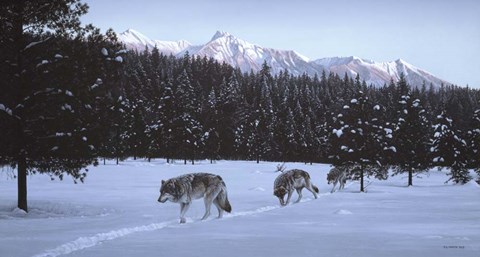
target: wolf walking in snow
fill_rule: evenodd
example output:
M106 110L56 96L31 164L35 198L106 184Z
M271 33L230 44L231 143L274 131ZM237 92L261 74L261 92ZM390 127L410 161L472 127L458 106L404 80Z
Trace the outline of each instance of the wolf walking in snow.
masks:
M317 193L319 193L319 189L311 183L310 175L305 171L297 169L293 169L288 171L281 174L275 179L274 184L274 195L279 198L280 204L284 206L288 205L294 189L298 192L298 199L294 202L296 203L300 201L302 197L302 189L305 188L314 194L315 199L317 199ZM284 197L287 193L287 198L284 202Z
M223 210L230 213L232 209L227 197L227 188L222 178L217 175L206 173L192 173L169 179L161 182L159 202L163 203L168 200L175 203L179 203L181 208L180 213L180 223L186 223L185 215L192 201L203 197L205 205L205 213L202 220L206 219L210 214L210 210L212 203L217 207L219 219L223 216Z
M340 190L344 188L347 178L347 176L346 167L333 167L329 172L327 175L327 179L328 183L329 184L333 183L333 187L331 191L332 194L335 190L336 185L339 184L339 186L338 190Z

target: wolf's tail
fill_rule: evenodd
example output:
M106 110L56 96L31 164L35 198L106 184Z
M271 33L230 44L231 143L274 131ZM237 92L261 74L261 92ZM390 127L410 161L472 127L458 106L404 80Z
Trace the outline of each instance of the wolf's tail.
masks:
M217 197L218 203L220 207L224 210L229 213L232 211L232 208L228 199L226 187L224 182L222 180L222 184L223 184L220 192Z
M230 213L232 210L232 208L227 195L226 188L222 188L222 191L219 193L218 198L218 202L221 208L227 212Z
M319 193L319 190L317 186L313 185L313 183L311 183L311 178L308 172L304 172L305 179L311 186L316 193Z

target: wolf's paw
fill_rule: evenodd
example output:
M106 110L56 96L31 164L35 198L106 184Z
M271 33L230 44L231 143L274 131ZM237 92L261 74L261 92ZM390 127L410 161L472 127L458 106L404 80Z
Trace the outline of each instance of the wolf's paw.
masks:
M186 223L186 218L182 217L181 219L180 217L180 224L182 224Z

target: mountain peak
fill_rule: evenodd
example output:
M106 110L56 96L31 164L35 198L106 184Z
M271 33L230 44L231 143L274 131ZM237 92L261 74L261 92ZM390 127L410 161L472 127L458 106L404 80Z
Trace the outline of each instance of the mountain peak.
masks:
M213 41L219 38L231 36L233 36L227 32L221 31L217 31L214 35L210 41Z
M292 50L282 50L263 47L236 37L225 31L216 31L209 42L199 45L193 45L184 40L176 41L168 41L152 40L135 30L129 29L119 35L119 39L129 48L141 51L157 46L161 53L182 57L187 50L191 55L205 56L231 65L238 68L244 72L259 71L265 61L271 68L272 73L276 74L287 69L290 74L297 75L306 74L310 75L319 74L323 71L335 73L341 76L346 74L352 78L359 75L368 85L372 84L380 87L392 80L397 81L400 73L404 73L409 84L414 88L424 83L437 86L449 83L427 72L416 67L401 59L387 62L378 62L353 55L349 56L324 58L312 61Z

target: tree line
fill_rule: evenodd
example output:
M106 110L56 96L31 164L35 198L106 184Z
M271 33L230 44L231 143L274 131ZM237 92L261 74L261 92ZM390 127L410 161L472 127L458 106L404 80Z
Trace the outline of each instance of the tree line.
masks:
M273 76L265 63L259 72L243 73L239 70L206 57L190 56L187 52L183 58L164 55L156 49L140 52L128 51L125 64L122 96L116 100L118 120L124 121L113 131L117 140L113 140L102 156L122 158L131 157L181 159L185 163L199 159L228 159L311 162L324 162L350 166L352 170L385 178L386 167L394 167L395 173L408 172L411 186L414 174L435 166L450 167L453 182L466 183L470 179L467 169L478 167L478 156L480 93L477 89L447 85L437 88L432 85L408 85L402 73L398 82L391 81L382 87L367 85L359 76L353 77L324 72L318 76L294 76L285 71ZM362 178L356 171L352 176Z
M18 169L19 207L27 211L26 175L30 173L48 173L54 178L67 174L80 181L86 177L85 167L106 158L163 158L193 163L200 159L229 159L308 162L325 162L349 167L352 178L361 180L361 191L365 175L386 178L387 167L393 167L395 173L408 173L410 186L415 174L434 166L449 167L451 181L464 184L470 179L468 168L479 168L480 126L480 90L446 84L437 89L431 85L408 85L402 75L397 83L392 81L381 87L368 86L361 78L324 72L312 77L306 75L294 76L285 71L273 76L265 63L259 72L245 72L207 57L191 56L187 53L181 58L164 55L156 48L138 52L125 50L111 30L104 35L91 25L82 26L78 18L87 12L88 6L76 0L36 1L11 1L0 7L0 89L0 165L9 165Z

